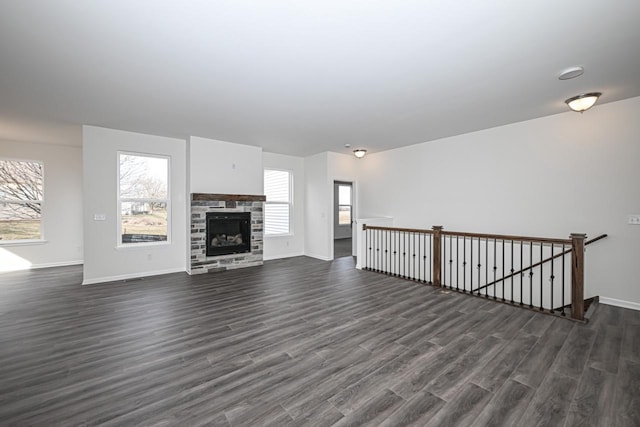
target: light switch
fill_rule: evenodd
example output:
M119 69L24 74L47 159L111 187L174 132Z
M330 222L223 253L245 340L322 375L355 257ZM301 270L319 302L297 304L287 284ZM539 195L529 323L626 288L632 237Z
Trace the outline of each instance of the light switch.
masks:
M106 214L94 214L94 221L105 221L106 219Z
M633 225L640 225L640 214L633 214L628 216L628 224Z

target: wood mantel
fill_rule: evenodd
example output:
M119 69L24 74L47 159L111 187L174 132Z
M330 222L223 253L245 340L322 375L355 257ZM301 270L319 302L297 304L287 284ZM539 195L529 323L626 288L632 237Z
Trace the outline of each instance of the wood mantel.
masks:
M230 194L220 194L198 193L191 193L191 201L262 201L266 201L266 195L252 195Z

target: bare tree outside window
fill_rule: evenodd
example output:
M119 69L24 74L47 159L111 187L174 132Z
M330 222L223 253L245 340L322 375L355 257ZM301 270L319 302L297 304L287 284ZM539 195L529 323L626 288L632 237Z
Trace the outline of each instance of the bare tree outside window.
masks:
M41 239L41 225L43 190L43 166L41 162L29 161L0 160L0 241Z
M140 194L139 193L140 183L148 172L148 168L143 158L139 156L121 154L119 160L119 174L120 196L122 198L133 198Z
M119 202L121 219L120 224L120 244L166 241L168 237L168 172L169 158L160 157L121 153L119 153Z

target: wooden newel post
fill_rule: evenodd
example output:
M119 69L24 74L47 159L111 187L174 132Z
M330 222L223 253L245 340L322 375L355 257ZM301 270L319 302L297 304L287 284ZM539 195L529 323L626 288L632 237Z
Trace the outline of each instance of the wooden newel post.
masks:
M441 232L443 228L442 226L432 226L433 234L433 275L434 273L433 281L433 285L438 286L442 286L441 279Z
M584 245L586 234L573 233L570 235L572 243L572 276L571 299L571 317L576 320L584 321Z

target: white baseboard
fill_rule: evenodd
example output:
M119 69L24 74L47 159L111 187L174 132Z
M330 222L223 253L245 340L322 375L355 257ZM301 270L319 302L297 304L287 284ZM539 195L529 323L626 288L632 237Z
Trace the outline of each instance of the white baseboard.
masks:
M640 303L633 302L600 296L599 299L599 303L625 308L636 310L640 311Z
M304 256L304 252L299 252L291 253L276 255L278 256L267 256L263 257L263 260L266 261L280 259L294 257L300 256Z
M84 260L76 260L74 261L70 261L60 262L50 263L34 264L29 268L36 269L44 268L57 267L70 266L75 265L79 265L83 264Z
M135 273L123 275L101 277L92 279L83 280L82 285L86 285L118 281L154 276L174 273L181 272L185 272L184 268L173 268L175 269L162 270L149 272Z
M325 256L313 254L311 253L306 253L302 255L309 257L322 260L325 261L331 261L334 259Z

